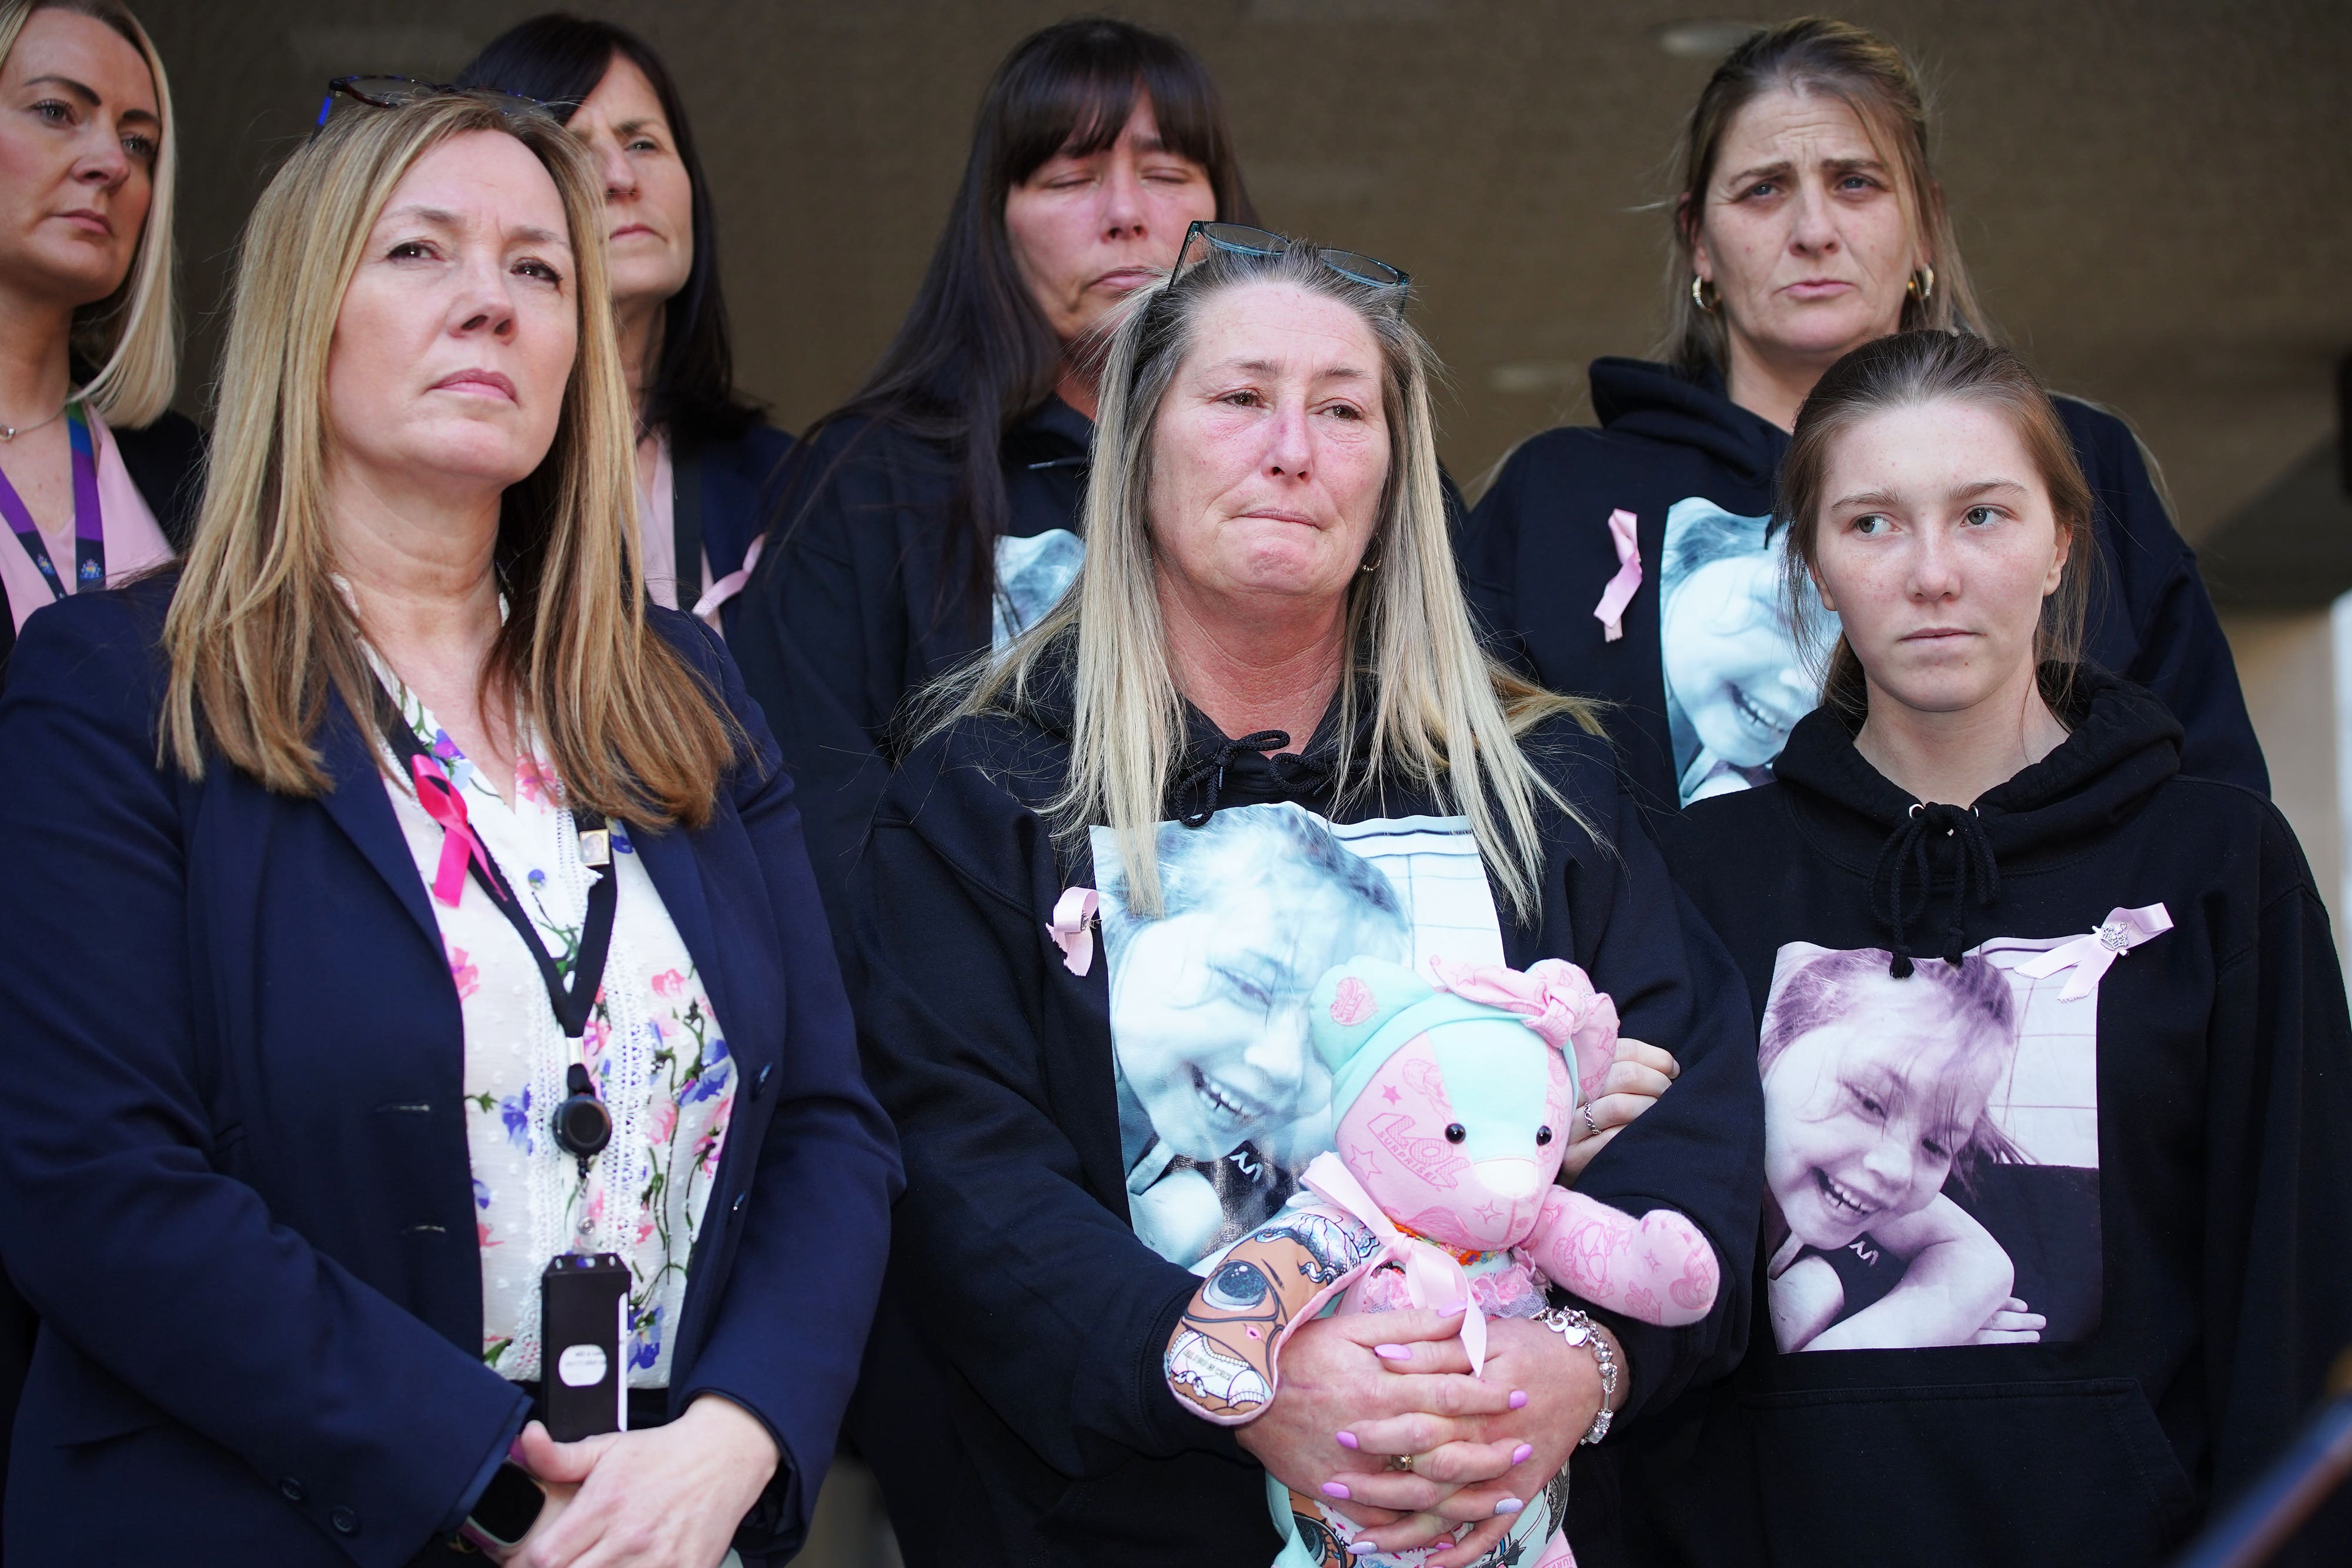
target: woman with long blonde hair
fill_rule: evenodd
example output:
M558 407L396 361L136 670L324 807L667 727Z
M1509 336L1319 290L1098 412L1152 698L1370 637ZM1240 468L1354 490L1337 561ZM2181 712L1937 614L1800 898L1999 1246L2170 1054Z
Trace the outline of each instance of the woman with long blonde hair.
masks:
M0 547L0 674L17 630L35 611L78 591L115 583L169 557L191 523L201 442L194 423L172 410L179 349L173 274L176 126L164 68L139 21L117 0L8 0L0 5L0 510L7 524Z
M1142 290L1108 348L1076 586L1001 654L936 693L933 718L898 768L851 886L867 1070L899 1126L910 1185L896 1215L894 1302L952 1372L944 1417L996 1503L956 1562L1266 1565L1278 1551L1263 1477L1349 1512L1381 1551L1436 1545L1439 1568L1523 1552L1527 1521L1558 1518L1562 1467L1580 1441L1735 1353L1747 1309L1732 1291L1697 1328L1495 1322L1483 1381L1434 1313L1332 1318L1300 1329L1286 1354L1305 1369L1238 1437L1185 1413L1161 1375L1171 1330L1206 1268L1281 1207L1333 1135L1330 1073L1307 1047L1307 998L1328 969L1360 953L1418 965L1573 959L1619 998L1630 1039L1570 1148L1582 1190L1637 1211L1675 1204L1709 1227L1729 1280L1742 1278L1758 1184L1752 1035L1721 952L1684 916L1586 708L1515 680L1481 653L1450 558L1428 402L1433 361L1404 313L1406 277L1375 260L1232 225L1194 225L1171 278Z
M713 633L641 591L627 405L607 294L599 184L580 145L530 101L344 78L331 116L263 193L241 255L201 525L183 569L64 603L26 628L0 736L21 780L4 810L23 848L0 894L0 1028L13 1052L0 1128L7 1264L44 1322L19 1416L5 1539L19 1561L330 1563L454 1562L460 1539L498 1557L693 1568L790 1553L803 1537L877 1289L896 1167L888 1128L860 1082L832 949L774 746Z

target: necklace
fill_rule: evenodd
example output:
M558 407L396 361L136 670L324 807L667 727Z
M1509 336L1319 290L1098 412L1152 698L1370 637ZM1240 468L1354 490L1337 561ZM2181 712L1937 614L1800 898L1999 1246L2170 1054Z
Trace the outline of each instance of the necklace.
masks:
M66 404L61 404L58 410L43 419L33 423L21 426L0 424L0 443L10 443L20 434L42 428L62 416L71 402L70 398Z

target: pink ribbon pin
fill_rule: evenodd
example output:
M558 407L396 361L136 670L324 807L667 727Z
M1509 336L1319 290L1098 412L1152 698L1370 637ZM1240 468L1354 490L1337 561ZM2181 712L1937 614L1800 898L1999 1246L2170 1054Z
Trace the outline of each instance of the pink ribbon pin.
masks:
M2115 908L2098 930L2070 941L2018 966L2018 972L2033 978L2048 977L2070 967L2075 970L2059 994L2062 1001L2073 1001L2091 994L2117 956L2171 929L2173 922L2162 902L2137 909Z
M743 590L761 559L766 537L764 533L752 540L740 568L717 579L693 606L690 612L698 618L706 619Z
M1089 927L1095 925L1100 897L1096 889L1076 886L1066 889L1056 902L1051 922L1045 925L1046 936L1062 950L1066 966L1074 976L1084 977L1089 972L1094 954L1094 940Z
M1622 637L1622 615L1643 582L1634 513L1618 508L1610 515L1608 525L1621 566L1608 583L1592 613L1602 624L1605 642L1615 642Z
M1328 1151L1318 1155L1299 1176L1302 1183L1364 1224L1382 1245L1383 1256L1402 1264L1410 1301L1414 1307L1462 1312L1461 1335L1475 1375L1481 1375L1487 1335L1484 1314L1473 1295L1465 1268L1452 1253L1433 1244L1402 1234L1337 1155Z
M470 826L467 807L438 761L426 755L415 755L410 758L417 802L427 817L441 826L444 832L439 862L432 886L434 896L446 906L456 907L461 900L469 856L478 861L487 873L494 869L487 851Z

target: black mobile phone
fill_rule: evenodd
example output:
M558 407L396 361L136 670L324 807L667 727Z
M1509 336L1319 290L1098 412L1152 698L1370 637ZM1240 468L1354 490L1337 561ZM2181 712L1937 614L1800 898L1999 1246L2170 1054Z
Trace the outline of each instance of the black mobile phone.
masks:
M630 1271L616 1253L565 1253L551 1259L543 1271L541 1285L542 1385L549 1434L558 1441L574 1441L593 1436L626 1429L626 1398L624 1358Z
M460 1535L478 1547L504 1552L519 1544L537 1521L545 1504L545 1492L527 1471L509 1461L493 1472L492 1479L461 1527Z

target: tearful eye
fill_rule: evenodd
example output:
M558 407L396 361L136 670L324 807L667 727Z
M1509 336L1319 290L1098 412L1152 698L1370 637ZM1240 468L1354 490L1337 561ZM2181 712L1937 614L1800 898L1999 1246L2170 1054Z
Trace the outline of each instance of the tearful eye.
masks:
M1538 1127L1536 1136L1536 1142L1538 1146L1548 1145L1553 1136L1552 1129L1546 1125Z
M1444 1131L1444 1136L1449 1143L1459 1145L1466 1139L1466 1129L1459 1123L1448 1124Z

